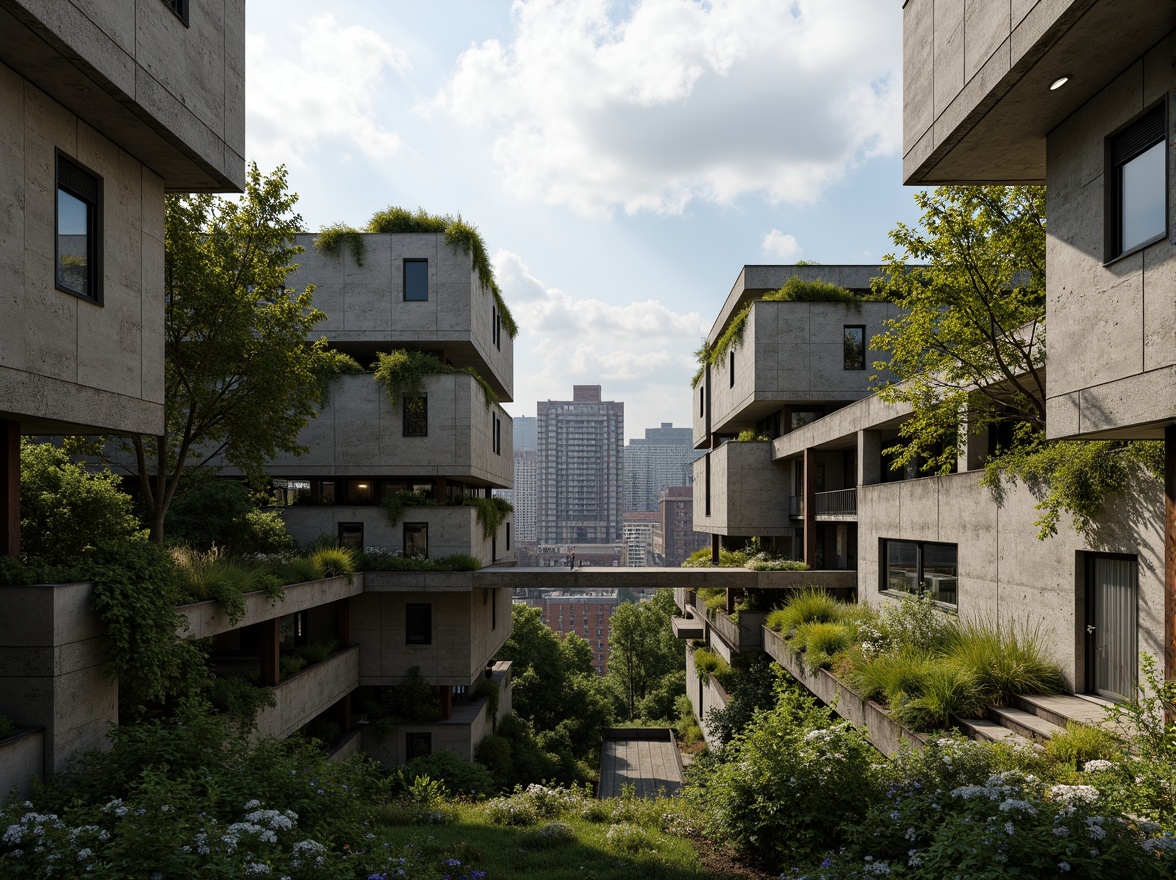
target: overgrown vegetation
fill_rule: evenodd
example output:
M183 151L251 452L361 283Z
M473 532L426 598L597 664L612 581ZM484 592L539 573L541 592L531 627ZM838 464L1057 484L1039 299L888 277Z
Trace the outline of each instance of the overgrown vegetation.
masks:
M485 379L472 367L457 367L442 363L432 354L421 351L399 349L388 352L377 353L377 363L373 375L393 405L398 405L406 395L421 395L425 390L425 376L430 375L467 375L473 377L482 390L486 407L498 403L498 395Z
M513 511L513 505L504 499L496 496L488 498L466 496L465 505L475 507L477 521L482 528L483 539L488 541L496 535L501 525Z
M753 538L744 549L736 550L721 547L719 567L732 567L766 571L807 571L810 567L802 561L791 559L778 555L760 547L758 540ZM682 567L712 567L712 551L708 548L703 548L693 553L682 563Z

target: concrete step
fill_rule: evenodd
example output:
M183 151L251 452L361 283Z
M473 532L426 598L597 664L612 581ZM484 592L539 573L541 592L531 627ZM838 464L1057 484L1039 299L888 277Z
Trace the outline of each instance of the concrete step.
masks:
M960 729L970 738L983 742L1004 742L1030 745L1035 743L1031 740L998 723L987 719L957 718L956 722Z
M1015 698L1016 706L1021 709L1063 728L1070 721L1096 726L1102 725L1106 718L1106 706L1112 705L1106 701L1096 700L1070 694L1056 694L1054 695L1022 695Z
M1029 712L1015 707L988 707L988 719L1005 727L1025 738L1038 741L1047 739L1064 731L1063 727Z

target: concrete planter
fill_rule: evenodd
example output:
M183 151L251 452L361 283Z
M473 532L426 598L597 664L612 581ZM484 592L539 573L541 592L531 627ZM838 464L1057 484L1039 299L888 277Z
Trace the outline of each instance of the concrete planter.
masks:
M921 747L926 741L926 735L911 730L893 719L880 704L867 700L825 669L810 671L801 658L789 651L783 638L773 630L763 627L763 641L765 651L824 703L833 708L839 715L858 727L864 728L871 743L885 754L892 755L912 747Z
M738 652L763 649L762 632L766 613L761 613L744 611L738 612L738 620L734 619L724 611L718 610L710 618L712 630L720 635L730 646L733 650Z
M15 789L22 797L27 796L32 787L34 780L44 780L44 770L45 731L42 727L19 730L10 736L0 739L0 796L5 796Z
M289 735L358 687L359 679L359 647L353 646L337 653L326 660L305 669L274 687L276 705L262 710L258 717L257 734L282 738Z
M218 603L211 600L180 606L177 610L186 619L188 627L185 635L195 638L205 638L268 620L319 606L360 594L364 587L364 574L357 573L350 577L342 576L284 586L283 598L277 599L261 591L245 594L245 617L233 624Z

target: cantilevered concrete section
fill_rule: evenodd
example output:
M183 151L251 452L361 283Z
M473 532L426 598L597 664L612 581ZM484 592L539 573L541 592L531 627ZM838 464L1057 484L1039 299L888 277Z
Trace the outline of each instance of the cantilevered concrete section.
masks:
M593 568L570 570L549 567L539 568L524 568L490 567L465 575L472 578L474 587L521 589L526 588L597 589L704 588L745 589L797 589L813 584L831 588L856 586L856 571L756 571L739 568Z

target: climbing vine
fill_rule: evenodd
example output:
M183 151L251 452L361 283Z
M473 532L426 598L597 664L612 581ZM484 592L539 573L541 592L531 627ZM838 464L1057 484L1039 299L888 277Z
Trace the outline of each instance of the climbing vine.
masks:
M410 507L431 506L437 506L438 502L430 495L423 493L402 491L383 499L381 504L392 526L398 525L406 509Z
M357 266L363 266L363 259L365 251L365 243L361 232L345 224L339 223L322 229L314 241L315 248L320 252L337 258L341 253L344 246L349 249Z
M495 497L488 498L472 497L466 497L465 504L475 508L477 521L483 527L483 540L489 540L497 533L498 529L513 510L513 506L503 498Z
M497 394L485 379L471 367L460 368L441 363L434 355L425 352L399 349L378 354L374 376L394 405L398 404L404 395L415 395L423 393L425 376L433 374L464 374L473 377L481 387L487 408L498 402Z

